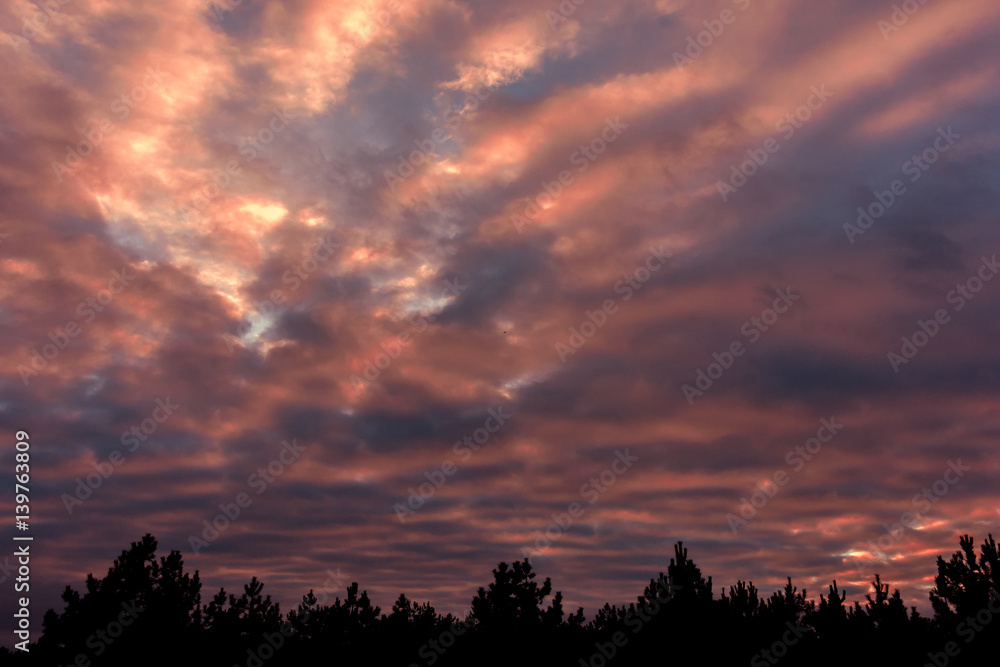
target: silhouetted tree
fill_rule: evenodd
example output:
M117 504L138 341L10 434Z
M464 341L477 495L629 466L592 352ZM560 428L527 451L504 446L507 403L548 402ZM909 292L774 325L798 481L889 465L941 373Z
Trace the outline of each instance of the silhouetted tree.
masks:
M946 562L940 555L937 559L938 574L935 579L935 587L930 593L930 599L935 613L944 623L951 625L960 618L976 613L988 605L990 589L1000 590L1000 563L996 544L991 533L981 547L981 554L977 559L973 537L964 534L960 539L961 550L954 553L950 561Z
M961 536L959 549L948 562L939 556L934 588L930 593L934 619L923 619L912 606L909 614L898 589L892 591L877 573L863 599L849 602L835 579L816 605L788 579L785 587L765 599L751 582L739 581L713 600L711 577L705 578L679 541L668 566L629 605L604 604L588 624L581 608L567 617L561 592L553 593L549 578L540 584L528 559L499 564L488 587L479 587L463 624L451 615L440 616L429 602L416 604L402 593L384 616L355 581L332 604L320 606L312 589L286 617L263 591L265 585L253 576L239 597L220 589L207 605L201 606L199 573L185 574L179 552L156 559L156 539L148 535L120 554L104 578L87 577L83 594L67 586L62 595L64 611L45 613L42 635L29 654L0 650L5 665L80 665L80 657L96 667L115 667L140 663L163 664L282 666L321 663L431 667L512 665L563 667L604 664L608 667L668 663L679 645L686 650L676 661L726 665L840 665L846 660L859 665L992 665L1000 648L1000 562L991 534L976 553L971 536ZM111 624L119 625L108 637L100 633Z
M43 617L43 634L38 643L36 654L54 664L73 661L81 653L107 663L138 650L158 649L163 656L177 655L178 641L164 641L163 637L172 637L184 642L193 642L200 627L200 582L197 571L193 576L183 573L183 559L177 550L157 561L155 554L157 541L148 533L117 558L105 577L100 580L88 573L83 596L68 585L61 596L67 607L61 614L49 609Z
M476 628L489 632L509 633L535 630L541 625L543 613L557 614L561 621L561 593L558 598L558 609L551 607L544 612L540 605L552 590L550 579L546 578L541 587L534 580L536 575L526 557L522 562L515 561L510 568L504 561L493 571L494 581L488 585L488 589L480 587L472 602L472 614Z

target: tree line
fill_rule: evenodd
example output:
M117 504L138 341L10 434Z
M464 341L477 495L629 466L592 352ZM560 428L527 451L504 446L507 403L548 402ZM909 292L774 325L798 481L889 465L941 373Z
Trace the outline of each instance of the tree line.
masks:
M321 604L312 590L285 615L263 590L263 583L253 576L239 596L222 590L203 604L199 572L185 573L180 551L156 558L157 539L148 534L122 552L103 579L88 575L83 594L67 586L62 595L65 610L45 613L41 637L27 651L1 649L2 664L87 667L145 664L274 667L289 665L366 665L411 667L493 665L547 665L585 667L668 664L769 665L996 665L1000 638L1000 562L992 534L976 549L973 538L965 534L949 561L939 555L934 587L929 594L933 617L924 617L876 574L864 599L849 602L835 580L814 602L788 578L786 586L765 598L751 582L740 581L715 597L711 577L705 578L679 541L668 566L629 605L605 605L587 622L582 608L568 614L548 577L540 583L528 559L497 565L489 585L478 589L464 618L438 614L429 602L417 603L401 594L386 614L354 582L330 604Z

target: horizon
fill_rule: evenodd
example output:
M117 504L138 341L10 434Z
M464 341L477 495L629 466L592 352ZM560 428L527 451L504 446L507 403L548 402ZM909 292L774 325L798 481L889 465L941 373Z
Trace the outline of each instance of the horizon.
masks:
M298 597L286 599L278 598L266 578L250 573L246 579L232 579L229 585L216 584L201 577L203 606L220 589L225 589L226 594L239 592L250 577L256 577L263 585L263 595L268 596L286 613L295 609L311 588L318 597L321 591L326 591L326 603L330 604L336 598L344 599L347 588L356 582L359 592L367 592L373 606L380 608L383 615L389 611L399 595L403 594L414 603L429 602L438 614L450 614L462 620L470 613L472 600L479 588L487 586L491 577L490 572L503 563L511 565L514 560L502 560L492 566L481 578L481 582L472 582L466 596L469 602L460 607L449 607L439 604L431 597L421 597L403 589L392 593L387 589L375 590L348 576L339 569L328 569L319 575L317 585L306 587ZM603 600L599 605L586 606L574 603L573 598L563 595L563 605L568 613L575 613L578 608L583 608L585 618L590 621L605 602L613 606L634 603L644 587L652 580L657 580L661 572L665 574L672 556L665 555L666 560L660 570L636 581L633 586L634 594L629 597ZM818 604L821 594L827 597L832 580L822 581L820 576L791 581L801 594L805 590L805 598ZM693 562L697 565L706 579L712 578L713 598L718 600L724 591L728 596L731 587L737 585L737 580L723 581L700 565L696 548L680 539ZM851 604L855 600L864 601L866 595L874 590L870 582L881 572L872 568L866 585L855 585L837 580L838 589L848 595L845 604ZM908 609L913 605L924 618L934 615L927 594L934 586L928 586L920 604L908 602L917 599L883 576L881 584L888 584L890 594L898 588ZM752 584L764 600L776 592L781 592L787 583L787 577L770 585L752 581L744 581L748 586ZM539 582L553 578L544 570L547 557L528 557ZM77 581L63 583L77 590L84 590L85 575ZM185 570L192 575L198 570L191 561L185 558ZM976 548L991 535L972 535ZM947 562L953 553L960 551L957 546L939 555ZM158 540L157 560L171 551L165 548ZM552 593L567 591L552 579ZM106 574L106 568L87 573L99 578ZM128 547L124 545L108 561L108 565ZM129 542L140 542L140 538Z

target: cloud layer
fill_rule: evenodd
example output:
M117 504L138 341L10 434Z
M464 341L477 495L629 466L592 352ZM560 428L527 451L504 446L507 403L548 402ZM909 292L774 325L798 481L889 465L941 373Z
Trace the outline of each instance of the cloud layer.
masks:
M814 596L834 578L858 599L875 571L924 610L937 555L951 553L964 532L981 538L998 526L997 464L1000 297L998 213L998 5L985 0L895 5L845 0L826 5L758 0L553 3L372 0L216 3L188 0L143 5L67 0L48 12L24 0L5 6L0 73L0 325L3 329L0 424L30 433L38 613L148 531L200 571L207 595L258 575L286 608L338 568L386 609L399 592L460 614L498 561L532 556L571 608L628 600L666 564L678 539L719 588L743 578L770 592L790 575ZM215 536L204 526L228 508L241 513Z

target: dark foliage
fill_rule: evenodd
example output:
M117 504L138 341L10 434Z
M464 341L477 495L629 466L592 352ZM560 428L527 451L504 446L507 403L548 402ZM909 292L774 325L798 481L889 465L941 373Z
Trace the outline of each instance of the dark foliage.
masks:
M706 579L679 542L668 567L627 606L604 605L588 623L581 608L568 616L548 577L540 584L529 560L498 564L491 583L478 589L466 619L439 615L429 603L416 604L402 594L385 615L354 582L331 604L320 604L312 589L286 617L263 591L264 584L252 577L239 597L221 590L203 606L198 573L185 574L179 551L156 560L156 540L148 534L119 557L102 580L88 575L83 595L68 586L62 596L66 609L45 613L42 636L27 652L2 650L4 664L53 666L184 665L238 666L331 665L426 666L509 665L608 666L674 664L763 665L995 665L1000 645L1000 564L992 535L976 550L972 537L962 536L959 549L948 562L939 556L934 588L930 593L934 618L923 618L877 575L863 601L849 602L835 580L815 604L789 580L784 588L764 599L752 583L740 581L714 599L711 576Z

